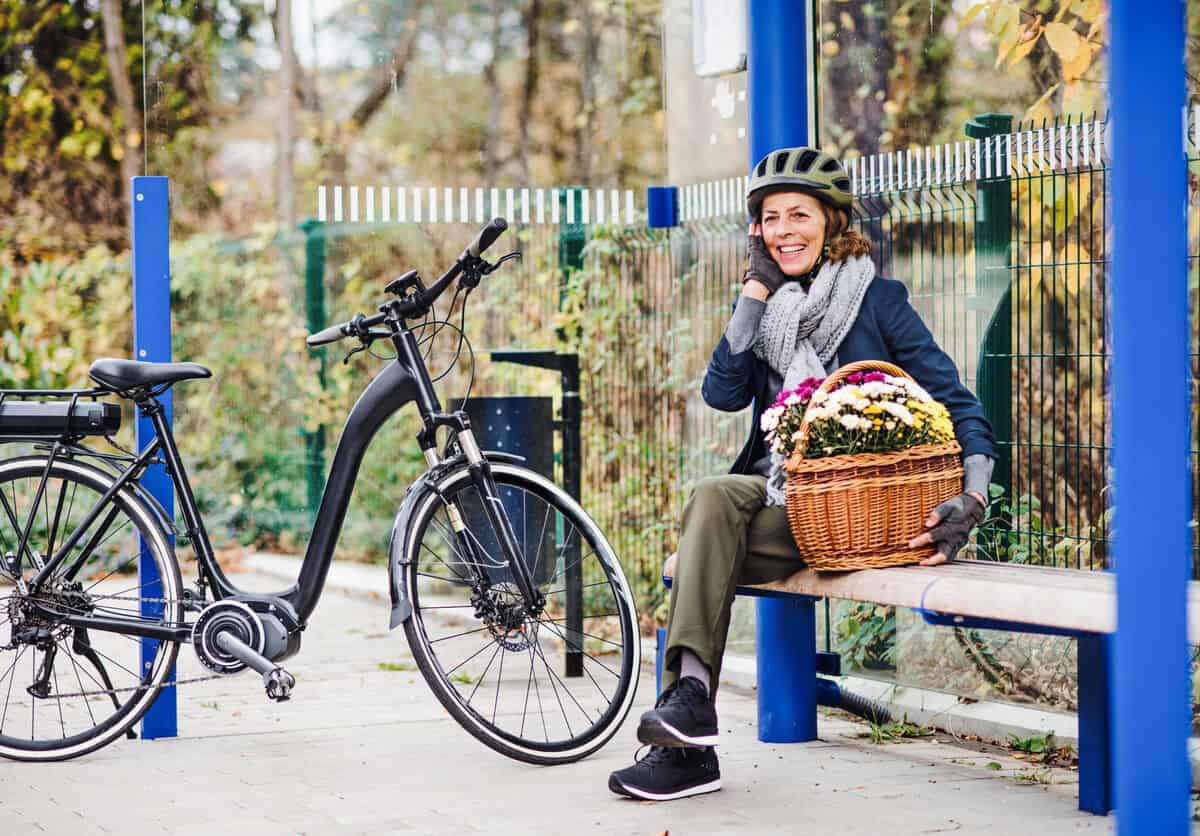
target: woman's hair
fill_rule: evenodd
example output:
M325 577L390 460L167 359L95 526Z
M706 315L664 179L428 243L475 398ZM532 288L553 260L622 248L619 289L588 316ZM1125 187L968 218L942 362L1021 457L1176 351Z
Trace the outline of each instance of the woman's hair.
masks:
M831 262L837 262L849 258L871 254L871 244L868 238L856 230L849 228L849 216L846 211L834 207L822 201L821 206L826 222L825 243L828 249L828 257Z

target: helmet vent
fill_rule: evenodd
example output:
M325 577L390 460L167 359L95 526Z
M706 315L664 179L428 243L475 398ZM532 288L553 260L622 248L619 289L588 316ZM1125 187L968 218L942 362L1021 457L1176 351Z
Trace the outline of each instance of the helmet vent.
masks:
M768 163L770 158L768 157L764 157L757 166L755 173L757 177L762 177L766 175Z
M839 170L840 167L837 161L831 158L825 161L820 168L820 170L827 173L831 173Z
M834 187L842 191L849 192L851 191L851 184L848 178L843 177L835 180L833 182Z
M774 173L777 174L782 173L786 167L788 160L788 155L785 153L776 155L774 163Z
M806 148L799 156L794 168L796 172L801 174L806 173L810 170L820 153L810 148Z

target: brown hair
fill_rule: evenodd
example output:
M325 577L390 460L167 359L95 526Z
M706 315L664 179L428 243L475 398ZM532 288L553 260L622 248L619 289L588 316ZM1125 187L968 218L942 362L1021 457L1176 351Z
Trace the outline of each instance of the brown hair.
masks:
M856 230L849 228L849 214L844 210L836 208L822 201L821 206L826 222L825 242L829 260L835 262L858 256L869 255L871 251L871 244L868 238Z

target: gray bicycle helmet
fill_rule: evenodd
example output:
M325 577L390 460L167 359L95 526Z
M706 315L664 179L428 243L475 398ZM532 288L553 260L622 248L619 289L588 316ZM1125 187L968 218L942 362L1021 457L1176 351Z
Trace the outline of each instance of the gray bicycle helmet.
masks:
M756 164L749 179L747 191L747 207L751 216L758 217L764 198L769 194L782 191L798 191L808 193L834 207L851 213L853 204L850 180L839 161L821 150L809 147L780 148L769 153Z

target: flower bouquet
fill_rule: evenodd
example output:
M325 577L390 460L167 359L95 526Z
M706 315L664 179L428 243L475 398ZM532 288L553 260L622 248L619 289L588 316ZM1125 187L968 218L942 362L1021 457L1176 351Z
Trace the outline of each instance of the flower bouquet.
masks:
M826 379L806 379L795 389L781 393L774 404L762 413L761 426L771 450L785 458L787 514L794 539L808 566L819 570L842 571L916 563L933 554L935 548L909 549L906 543L923 530L923 520L933 507L962 491L961 447L957 445L948 411L897 366L881 362L868 361L842 367Z

